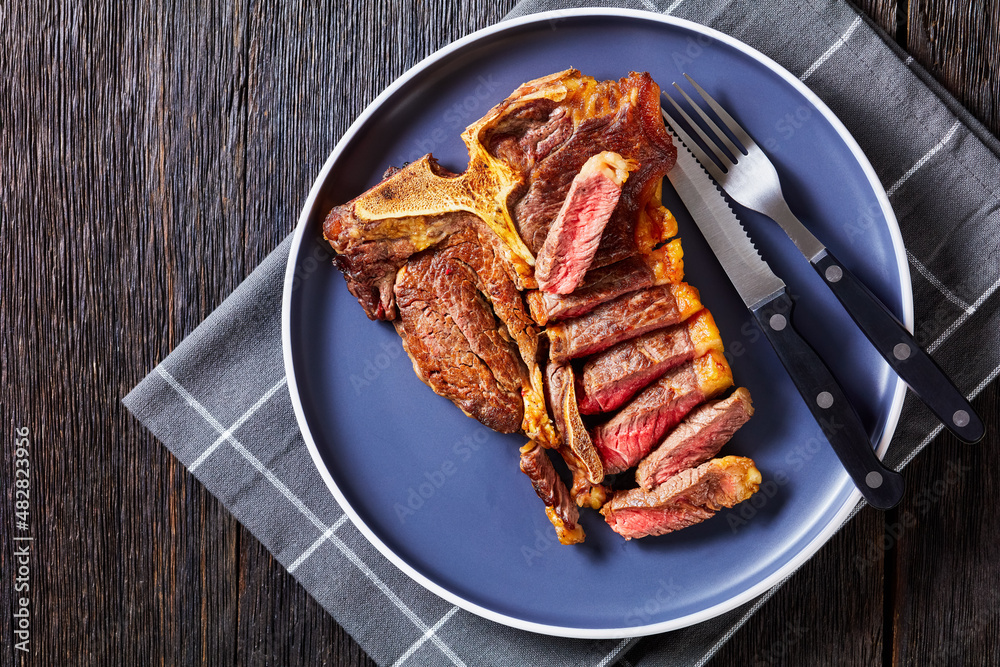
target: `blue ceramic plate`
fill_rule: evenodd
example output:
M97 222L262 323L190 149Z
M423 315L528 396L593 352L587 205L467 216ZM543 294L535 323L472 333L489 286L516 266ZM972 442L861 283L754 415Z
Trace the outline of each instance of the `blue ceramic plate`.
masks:
M805 86L769 59L729 37L695 24L648 13L617 10L570 10L506 22L458 41L418 64L378 97L342 138L314 184L297 227L289 260L284 299L284 351L291 395L305 440L324 480L361 531L393 563L430 590L464 608L505 624L548 634L583 637L619 637L660 632L706 620L760 594L804 562L839 528L860 498L783 369L668 184L664 199L679 219L688 281L698 287L719 324L737 383L749 387L758 412L722 452L753 457L764 477L755 498L706 522L674 534L627 542L610 531L596 512L583 512L586 543L560 547L535 493L517 465L523 438L490 432L418 381L391 325L369 321L348 292L321 239L321 221L332 205L344 202L378 182L384 170L431 152L448 168L461 172L468 160L459 132L525 81L573 66L601 80L647 70L664 89L685 70L734 113L775 159L792 206L815 232L908 326L912 326L911 292L903 245L890 206L868 162L840 122ZM774 224L740 210L762 253L797 298L796 325L834 370L882 454L894 428L905 390L794 247ZM799 119L790 131L776 132L787 113ZM845 234L845 220L867 220Z

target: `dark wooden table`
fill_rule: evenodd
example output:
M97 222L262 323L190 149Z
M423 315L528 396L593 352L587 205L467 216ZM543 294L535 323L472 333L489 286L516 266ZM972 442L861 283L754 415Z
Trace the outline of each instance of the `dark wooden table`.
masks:
M2 664L12 664L14 559L12 543L15 428L30 427L33 442L31 507L33 532L31 664L371 664L361 650L247 531L124 410L119 400L220 303L292 228L314 175L348 124L385 85L423 56L470 31L496 22L515 0L354 2L335 7L218 6L215 2L94 3L60 4L21 1L0 6L0 213L3 456L5 500L1 505ZM862 511L725 645L711 664L870 665L995 664L1000 654L1000 613L997 603L1000 486L991 464L1000 439L997 383L992 383L975 402L991 429L986 441L973 448L942 435L905 470L908 496L894 512ZM863 9L993 131L1000 134L1000 12L946 0L864 0ZM897 530L905 511L916 515L916 526ZM868 567L856 567L857 554L874 554Z

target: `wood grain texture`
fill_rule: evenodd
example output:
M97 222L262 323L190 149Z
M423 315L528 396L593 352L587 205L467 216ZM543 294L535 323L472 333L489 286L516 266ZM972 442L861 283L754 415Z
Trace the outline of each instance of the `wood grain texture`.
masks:
M949 435L938 438L906 471L908 492L885 539L887 572L893 575L890 585L895 593L892 614L892 665L961 665L994 664L1000 652L1000 561L996 556L1000 520L995 509L1000 503L1000 481L992 471L1000 427L1000 394L995 387L974 404L993 436L974 446L965 445Z
M1000 67L997 62L1000 51L1000 7L995 1L969 2L962 0L909 0L907 18L907 48L917 61L923 66L995 135L1000 135Z
M214 309L293 227L309 185L338 138L369 101L417 60L454 39L498 20L515 1L387 0L329 6L162 1L154 3L12 3L0 9L0 324L3 335L0 369L4 502L0 504L1 664L18 664L12 646L11 461L15 426L31 427L33 444L32 664L186 665L191 664L372 665L372 661L244 528L121 406L120 399ZM926 664L925 655L943 664L972 664L999 653L997 602L986 585L1000 574L993 553L998 525L992 509L1000 500L988 457L998 443L998 391L994 383L976 403L993 429L987 441L972 449L941 437L905 471L909 488L935 490L953 463L964 472L958 482L945 486L925 513L917 495L887 519L869 509L838 535L725 645L713 664ZM910 1L910 49L997 133L996 17L958 3ZM870 568L851 567L854 557L882 541L906 510L919 513L919 525L904 532ZM862 2L879 25L893 25L894 1Z
M897 11L899 3L895 0L851 0L856 7L865 15L872 19L872 21L885 31L885 33L895 40L897 32Z
M878 540L882 534L883 518L880 512L867 507L837 534L811 559L724 645L708 665L714 667L733 665L832 665L868 666L882 664L883 605L892 602L883 598L883 570L880 564L867 568L849 567L858 545Z

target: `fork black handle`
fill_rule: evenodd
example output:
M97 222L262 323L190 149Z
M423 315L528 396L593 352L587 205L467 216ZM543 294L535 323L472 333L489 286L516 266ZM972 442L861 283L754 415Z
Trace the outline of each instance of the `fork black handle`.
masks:
M843 305L854 321L898 375L916 394L955 436L966 443L975 443L983 437L985 430L982 420L962 394L931 357L920 347L898 319L827 249L811 263Z
M873 451L868 435L853 407L827 367L808 343L797 333L792 324L792 301L783 289L778 295L752 309L754 315L795 385L847 472L869 504L879 509L889 509L899 503L905 484L900 474L884 467Z

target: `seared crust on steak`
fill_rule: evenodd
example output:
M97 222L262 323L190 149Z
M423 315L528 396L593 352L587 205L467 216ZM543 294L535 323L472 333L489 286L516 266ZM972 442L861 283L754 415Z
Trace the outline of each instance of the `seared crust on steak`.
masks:
M682 322L702 308L697 290L685 283L659 286L626 294L606 303L579 317L552 324L546 330L550 343L550 360L561 361L581 357L601 351L614 344L635 337L653 330Z
M762 478L752 460L735 455L709 461L694 469L685 470L651 491L636 489L617 492L601 511L606 521L613 530L628 539L660 535L675 531L708 519L723 507L729 508L748 498L757 491Z
M721 337L708 309L702 309L682 324L654 331L616 345L587 359L583 366L578 389L579 409L582 414L595 414L616 410L638 391L671 369L714 350L721 353L723 349Z
M695 467L716 455L742 425L748 421L754 412L749 391L742 387L736 389L730 396L722 400L709 402L696 408L645 458L640 462L636 472L636 481L643 489L650 490L683 470Z
M559 541L563 544L573 544L582 542L585 536L582 527L578 524L579 512L563 482L558 476L544 448L533 441L530 441L520 449L520 468L530 479L537 495L544 503L547 515L555 528Z
M506 434L520 430L524 409L520 391L528 384L528 372L512 340L501 332L479 276L470 265L461 259L461 252L449 254L448 249L467 251L474 240L474 230L451 235L445 252L431 252L415 257L399 272L395 287L399 316L394 323L418 376L439 394L450 399L464 411L492 429Z
M683 251L678 238L648 255L629 258L608 266L588 271L580 285L571 293L562 295L536 290L529 291L526 296L533 319L542 326L552 322L580 316L609 301L624 294L656 285L681 282L683 275Z
M603 467L595 449L578 412L575 391L575 378L572 366L550 363L547 368L547 394L557 428L561 436L563 446L572 450L585 466L588 479L595 484L601 482L604 476Z
M526 297L532 317L540 325L544 326L550 322L582 315L601 304L626 293L652 286L654 282L654 273L640 257L634 257L587 273L582 284L570 294L562 295L536 290L528 292Z
M732 373L723 355L715 351L672 370L645 389L607 422L595 428L592 434L594 444L604 463L606 474L613 474L623 471L637 464L667 432L678 424L690 410L705 400L713 397L732 385Z

